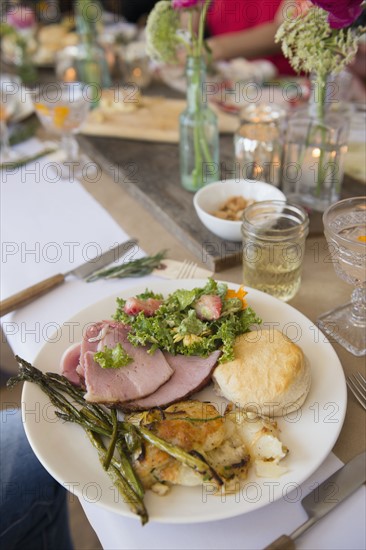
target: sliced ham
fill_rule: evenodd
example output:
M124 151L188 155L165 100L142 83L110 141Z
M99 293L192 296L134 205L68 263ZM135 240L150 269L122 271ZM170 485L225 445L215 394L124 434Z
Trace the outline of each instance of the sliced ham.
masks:
M91 352L95 353L98 351L103 350L105 346L113 349L117 344L117 343L125 340L129 329L126 325L112 321L103 321L94 323L87 327L81 343L80 362L77 368L77 372L82 380L85 378L85 367L84 363L86 353Z
M77 368L79 364L80 355L81 351L81 343L76 343L66 349L61 358L60 366L62 375L66 377L71 382L76 385L80 385L80 377L77 371Z
M87 352L91 352L95 353L99 350L98 346L100 342L108 347L114 347L118 342L118 340L113 344L114 339L118 338L118 327L121 327L123 334L126 329L125 325L120 324L112 321L102 321L100 322L91 324L86 329L81 343L74 344L65 351L61 359L60 364L61 373L73 383L79 385L84 383L85 370L84 363L84 359ZM113 338L107 335L113 331ZM117 328L117 334L113 329Z
M196 356L172 355L168 353L164 353L165 357L170 365L174 370L173 376L155 392L142 399L135 400L131 402L122 404L121 408L126 411L137 410L146 410L155 407L164 407L188 397L201 389L210 382L212 372L220 355L220 351L215 351L206 358Z
M148 348L140 346L134 347L128 340L129 327L120 323L109 321L103 321L89 326L81 343L75 344L66 350L61 359L61 373L76 385L85 385L86 389L85 400L92 402L119 406L124 410L143 410L155 407L162 407L184 399L203 388L211 379L211 375L220 355L220 351L216 351L206 358L195 356L173 355L157 350L152 356L148 352ZM127 365L116 369L103 369L94 359L95 353L106 348L114 348L119 342L125 350L134 360Z
M83 358L85 381L87 391L85 398L88 402L102 403L110 405L117 405L124 402L139 399L153 393L173 375L174 371L160 350L156 350L153 355L149 354L147 347L135 347L127 340L128 328L120 324L110 324L107 331L98 342L97 351L103 350L105 345L114 348L119 341L125 350L133 359L128 365L115 369L103 369L94 360L94 350L86 351Z
M82 380L84 380L85 374L85 367L84 362L85 354L90 351L96 353L98 348L98 344L101 337L103 328L107 329L109 324L102 322L98 322L100 323L95 323L89 326L86 330L81 343L80 358L79 364L76 369L78 374Z

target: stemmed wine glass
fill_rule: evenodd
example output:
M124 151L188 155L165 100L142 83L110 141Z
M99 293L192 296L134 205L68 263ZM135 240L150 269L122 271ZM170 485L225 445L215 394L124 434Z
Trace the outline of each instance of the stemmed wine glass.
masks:
M9 132L7 123L14 114L16 110L18 102L17 88L20 82L12 77L3 75L0 80L0 160L1 164L13 161L18 157L14 150L10 147L9 140Z
M329 335L354 355L359 356L366 354L366 197L356 197L342 200L330 206L324 213L323 218L325 235L333 258L333 264L337 275L346 282L355 286L351 298L351 302L343 305L319 317L318 322L319 328Z
M60 165L62 177L67 178L72 175L77 176L82 174L83 168L88 161L85 156L80 155L78 144L74 136L78 133L85 120L92 105L92 101L89 97L88 92L87 85L79 82L74 82L70 83L52 83L44 86L34 91L32 97L36 113L45 129L60 136L60 140L61 149L64 153L64 159Z

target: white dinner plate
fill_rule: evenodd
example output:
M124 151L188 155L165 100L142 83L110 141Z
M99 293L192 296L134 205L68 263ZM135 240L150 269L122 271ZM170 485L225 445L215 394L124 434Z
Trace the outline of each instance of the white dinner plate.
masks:
M148 491L145 498L150 520L165 523L187 523L204 522L232 517L252 511L283 497L298 500L302 498L300 486L320 465L334 446L344 421L347 397L345 379L341 364L331 344L310 320L292 307L262 292L250 289L246 300L263 320L263 326L277 328L302 347L311 365L312 381L310 392L302 408L288 417L278 419L282 441L291 451L282 463L288 469L284 475L276 479L258 478L252 470L247 482L237 495L213 496L206 487L174 487L167 496L160 497ZM116 513L126 516L133 516L128 507L117 494L99 462L97 454L81 427L60 421L53 413L53 407L44 393L34 384L26 383L23 390L22 411L27 436L36 455L51 475L80 498L104 507ZM58 371L60 358L64 350L72 343L80 340L83 332L88 324L111 317L116 309L116 296L111 296L83 310L66 323L42 349L35 361L35 366L44 371ZM152 290L166 295L179 288L192 288L206 284L201 280L156 281L148 287ZM209 386L195 397L205 400L210 400L222 406L222 401ZM124 298L146 291L146 284L119 293ZM231 288L239 287L230 283Z
M29 117L34 111L34 107L31 96L30 91L25 86L21 85L21 81L19 77L4 73L0 77L2 86L8 85L13 86L13 88L9 87L7 88L10 95L15 95L14 108L13 112L9 118L9 124L19 122Z
M11 123L20 122L24 120L34 113L34 106L30 94L29 90L23 87L21 87L18 92L16 98L17 96L17 103L16 108L14 114L10 118L9 122Z

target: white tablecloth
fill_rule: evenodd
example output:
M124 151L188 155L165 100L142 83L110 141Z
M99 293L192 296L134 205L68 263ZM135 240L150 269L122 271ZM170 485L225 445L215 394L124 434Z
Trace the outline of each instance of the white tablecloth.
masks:
M48 276L71 269L117 243L126 240L127 235L87 192L78 182L44 181L50 159L42 159L13 173L6 171L1 172L1 238L2 242L1 293L2 299ZM149 524L142 528L138 521L119 516L85 501L81 503L104 548L109 549L179 549L234 548L253 549L262 547L281 534L290 532L307 519L299 501L289 502L283 499L252 513L213 523L186 525ZM69 276L66 283L29 305L2 318L2 327L14 352L31 361L56 328L83 308L100 299L142 282L134 279L100 281L90 284ZM364 549L366 545L364 524L365 510L365 487L364 486L298 540L298 547L316 549ZM314 481L320 482L342 464L332 453L319 470L302 487L302 496L307 492ZM31 140L26 147L29 155L38 144ZM148 286L153 277L146 277L143 282Z

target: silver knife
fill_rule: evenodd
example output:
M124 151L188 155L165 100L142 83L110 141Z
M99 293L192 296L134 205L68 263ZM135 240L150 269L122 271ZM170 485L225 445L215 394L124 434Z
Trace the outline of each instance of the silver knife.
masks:
M122 257L138 243L137 239L133 239L120 243L115 247L106 251L102 254L66 273L55 275L36 284L0 302L0 317L22 306L27 304L63 283L68 275L72 275L84 279L96 271L116 261Z
M300 502L310 518L290 535L283 535L268 545L264 550L292 550L296 548L294 540L302 534L320 519L327 514L341 502L349 496L366 481L366 451L355 457L317 487Z

